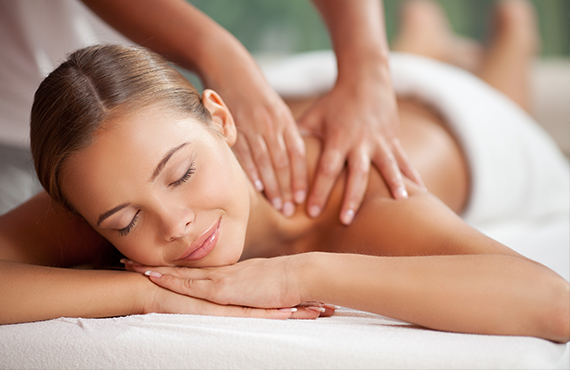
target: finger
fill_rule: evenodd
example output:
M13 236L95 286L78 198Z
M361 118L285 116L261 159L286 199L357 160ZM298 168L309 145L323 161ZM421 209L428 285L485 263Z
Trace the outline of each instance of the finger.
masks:
M298 131L299 130L287 130L284 135L285 143L288 149L290 158L292 183L293 199L299 205L305 201L308 187L308 171L307 167L305 145Z
M286 210L292 213L295 210L293 209L291 184L290 163L286 147L283 136L279 135L273 135L268 143L268 147L273 161L273 167L278 181L280 192L282 197L281 199Z
M210 271L206 268L189 268L185 267L151 266L144 266L136 263L131 266L134 271L140 273L145 274L149 271L155 272L164 275L169 275L174 276L179 278L192 279L208 279L210 275Z
M144 273L152 282L161 287L180 294L207 300L219 304L225 305L229 303L227 300L215 299L217 287L213 281L208 279L201 279L181 278L173 275L165 274L158 272L156 268L152 270L149 270Z
M353 221L355 215L362 203L368 184L370 165L370 159L367 154L360 152L348 157L348 173L347 182L345 190L345 195L340 215L340 219L343 224L348 225Z
M399 167L394 156L386 144L380 146L380 148L376 155L373 159L375 164L387 185L392 195L396 199L406 199L408 196Z
M297 308L275 309L269 309L246 307L227 305L219 305L205 301L205 308L208 315L232 317L264 318L267 319L277 319L284 320L292 317L293 314L297 312Z
M325 148L319 161L318 169L308 204L308 212L311 217L317 217L321 212L343 167L345 158L343 153L336 149L329 148Z
M254 161L260 173L263 184L266 197L267 197L276 209L280 210L282 207L282 201L277 178L276 178L271 158L264 140L261 136L256 136L255 140L250 141L251 148L253 155Z
M322 313L314 310L311 310L306 307L296 307L299 309L295 312L293 312L290 318L293 319L314 319L318 318L321 314Z
M243 135L239 135L233 149L235 154L256 190L260 192L264 190L263 183L260 178L258 171L253 159L252 154L246 139Z
M399 140L395 139L392 144L393 152L399 167L401 169L402 173L421 187L425 188L425 184L423 182L419 173L412 164L408 156L405 151L402 147Z

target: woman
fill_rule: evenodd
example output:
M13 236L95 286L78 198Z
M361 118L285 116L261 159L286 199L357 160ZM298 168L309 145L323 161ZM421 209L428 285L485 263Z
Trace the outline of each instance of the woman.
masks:
M36 93L31 120L32 151L39 179L49 195L43 194L2 218L2 292L1 323L46 319L64 315L94 317L153 312L169 312L285 318L315 318L323 309L316 302L328 302L394 317L434 329L476 333L535 336L561 342L570 341L569 284L551 270L525 258L467 225L456 215L465 208L469 195L469 173L462 149L435 112L411 100L399 101L403 143L431 192L407 182L410 198L396 201L377 171L370 176L364 204L349 228L337 220L346 172L339 179L322 215L314 220L298 210L287 219L254 189L230 149L236 140L235 123L219 94L207 89L202 96L159 57L141 48L127 48L109 45L80 49L45 79ZM110 249L108 242L131 261L127 269L148 273L152 280L133 272L55 268L94 262ZM319 140L307 137L308 166L314 169L320 152Z

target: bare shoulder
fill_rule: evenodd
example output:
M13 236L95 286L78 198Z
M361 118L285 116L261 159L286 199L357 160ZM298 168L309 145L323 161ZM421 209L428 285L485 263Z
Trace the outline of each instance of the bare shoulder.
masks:
M362 206L351 225L347 227L341 224L338 217L344 193L346 170L340 176L318 223L314 224L318 238L315 249L330 252L346 252L376 255L430 255L491 253L517 255L512 250L488 237L466 224L459 215L468 200L469 190L468 168L459 145L447 130L439 117L415 102L400 102L401 141L412 162L420 173L429 191L423 191L412 182L406 179L406 184L410 197L405 200L394 200L378 171L373 169L370 174L367 192ZM321 141L315 138L306 138L308 165L312 182L321 150Z
M110 244L98 234L81 218L73 215L53 203L51 199L46 193L42 192L20 206L0 217L0 259L14 262L64 267L93 262L109 248Z

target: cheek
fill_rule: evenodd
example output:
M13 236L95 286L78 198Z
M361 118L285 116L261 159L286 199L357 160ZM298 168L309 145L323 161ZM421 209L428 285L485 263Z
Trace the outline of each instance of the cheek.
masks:
M136 236L128 237L123 239L118 237L114 240L110 240L117 250L127 258L145 265L155 266L164 265L164 261L159 247L149 241L154 240L150 226L145 228L139 231Z

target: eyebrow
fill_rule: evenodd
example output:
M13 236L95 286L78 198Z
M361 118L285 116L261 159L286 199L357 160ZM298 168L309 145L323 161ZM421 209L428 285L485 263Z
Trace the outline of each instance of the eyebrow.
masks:
M128 206L131 203L124 203L100 215L98 220L97 225L98 226L106 219L115 213L124 208Z
M153 182L156 178L161 172L164 168L166 164L173 154L188 144L190 142L186 142L172 149L168 152L165 155L162 159L158 164L148 182ZM122 209L130 205L130 203L124 203L112 209L101 214L98 219L97 226L99 226L103 221Z
M161 172L164 168L166 164L173 154L188 144L190 142L186 142L172 149L168 152L165 155L162 159L158 164L149 180L149 182L153 182L156 178Z

